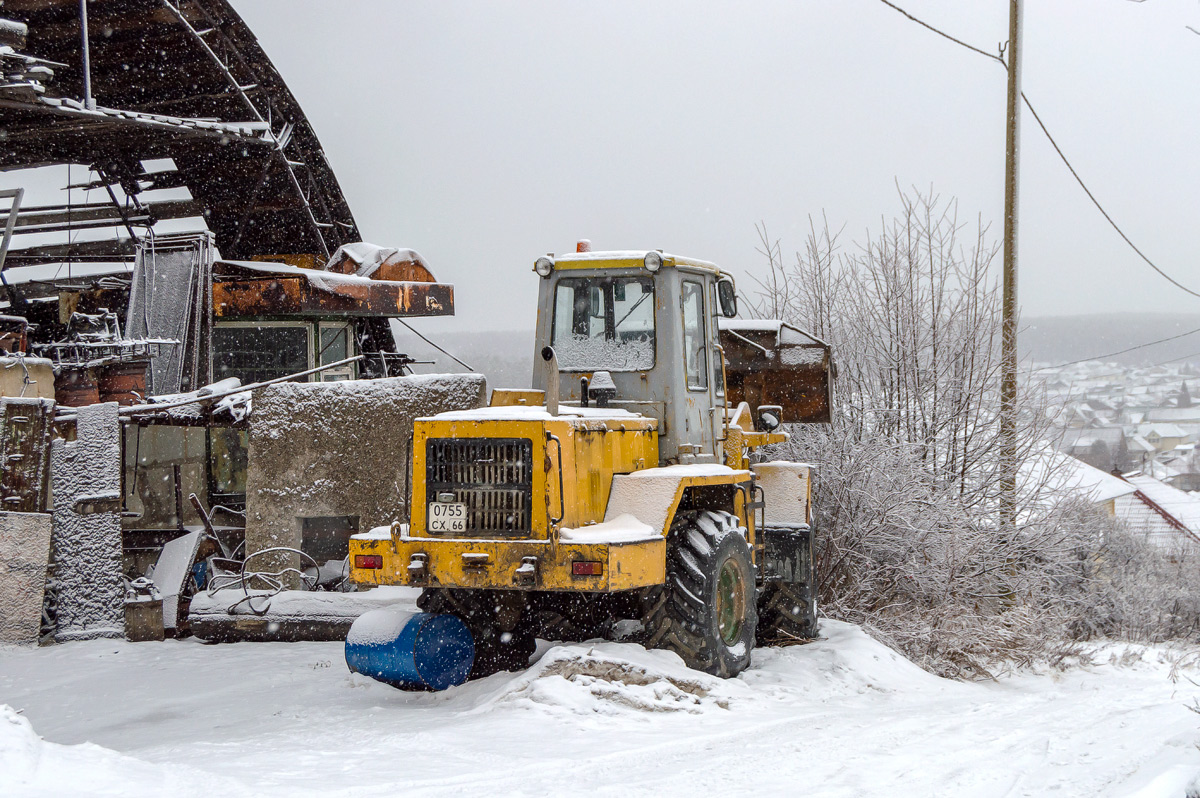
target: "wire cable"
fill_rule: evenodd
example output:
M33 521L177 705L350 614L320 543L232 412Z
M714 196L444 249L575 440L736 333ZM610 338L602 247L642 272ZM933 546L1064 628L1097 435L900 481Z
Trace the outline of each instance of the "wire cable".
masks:
M469 371L474 372L473 368L422 334L402 319L396 319L401 324L412 332L424 341L456 362L461 365Z
M1034 370L1041 371L1062 368L1069 366L1096 360L1101 360L1177 339L1198 333L1200 333L1200 327L1186 332L1142 344L1137 345L1118 351L1059 364L1051 366L1046 366Z
M1150 367L1155 367L1165 365L1183 360L1188 360L1200 357L1200 351L1179 357L1174 358L1156 363Z
M1002 58L995 54L989 53L952 36L921 20L902 8L887 0L879 0L883 3L904 16L932 32L978 54L997 61L1008 68Z
M1186 293L1200 299L1200 293L1185 286L1169 275L1158 266L1134 244L1106 210L1085 183L1048 130L1026 95L1022 92L1022 100L1059 157L1088 197L1104 217L1107 222L1141 259L1155 271L1172 284ZM879 1L932 32L973 52L984 56L1001 64L1007 70L1007 64L1004 59L960 40L944 32L916 17L888 0Z

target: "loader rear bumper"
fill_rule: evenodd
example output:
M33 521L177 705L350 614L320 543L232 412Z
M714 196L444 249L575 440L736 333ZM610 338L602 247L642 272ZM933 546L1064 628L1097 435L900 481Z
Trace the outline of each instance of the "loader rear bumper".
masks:
M482 589L510 589L597 592L619 591L665 583L665 539L659 538L635 542L609 543L570 543L533 540L484 540L394 537L390 539L352 539L350 543L351 580L359 584L400 585L419 587L448 587ZM358 567L369 556L378 557L379 568Z

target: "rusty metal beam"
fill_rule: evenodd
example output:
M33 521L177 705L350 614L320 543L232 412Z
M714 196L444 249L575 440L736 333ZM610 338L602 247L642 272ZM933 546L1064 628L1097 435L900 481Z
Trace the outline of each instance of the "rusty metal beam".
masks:
M224 319L253 317L318 316L343 315L357 317L379 316L412 317L454 315L453 285L437 283L328 280L328 289L315 288L306 277L281 276L267 279L218 279L213 286L214 317ZM318 272L322 276L337 277Z
M14 226L18 229L25 227L42 227L48 225L73 224L81 222L105 222L112 225L121 225L125 219L112 203L91 203L77 206L45 206L19 209ZM158 220L185 218L203 215L204 208L193 200L167 200L149 203L129 210L136 216L148 216ZM0 213L0 228L8 222L9 213Z

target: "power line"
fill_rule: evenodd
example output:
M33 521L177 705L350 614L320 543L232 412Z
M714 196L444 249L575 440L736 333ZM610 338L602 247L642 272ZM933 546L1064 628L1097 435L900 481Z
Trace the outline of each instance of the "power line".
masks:
M1189 295L1200 298L1200 293L1185 286L1173 278L1159 267L1135 245L1105 209L1087 186L1048 130L1026 95L1022 92L1022 100L1064 164L1088 197L1116 232L1144 262L1169 282ZM1007 69L1007 64L999 55L989 53L960 40L944 32L916 17L888 0L879 1L925 28L975 53L997 62Z
M1022 98L1039 126L1075 179L1088 197L1112 227L1141 259L1164 278L1174 285L1190 295L1200 298L1200 294L1180 283L1165 272L1147 257L1131 240L1112 218L1092 193L1059 147L1056 141L1051 135L1028 99L1022 93Z
M906 17L910 20L924 27L934 33L976 53L997 61L1003 65L1007 66L1002 58L995 54L989 53L952 36L944 32L916 17L888 0L879 0L883 3Z
M1154 364L1152 367L1160 366L1176 362L1182 360L1191 360L1189 359L1200 357L1200 350L1187 355L1171 359Z
M1183 333L1142 344L1136 345L1119 351L1091 357L1051 366L1046 366L1034 370L1039 371L1061 368L1095 360L1101 360L1162 343L1185 337L1200 332L1200 327Z

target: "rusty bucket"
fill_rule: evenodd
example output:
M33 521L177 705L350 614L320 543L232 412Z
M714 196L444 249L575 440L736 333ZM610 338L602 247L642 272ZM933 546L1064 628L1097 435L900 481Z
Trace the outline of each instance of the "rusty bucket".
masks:
M96 404L100 401L99 387L91 369L84 367L64 368L55 375L55 400L60 405L74 407Z
M101 367L97 370L99 401L107 402L114 401L123 406L137 405L142 402L146 392L148 360L132 360Z

